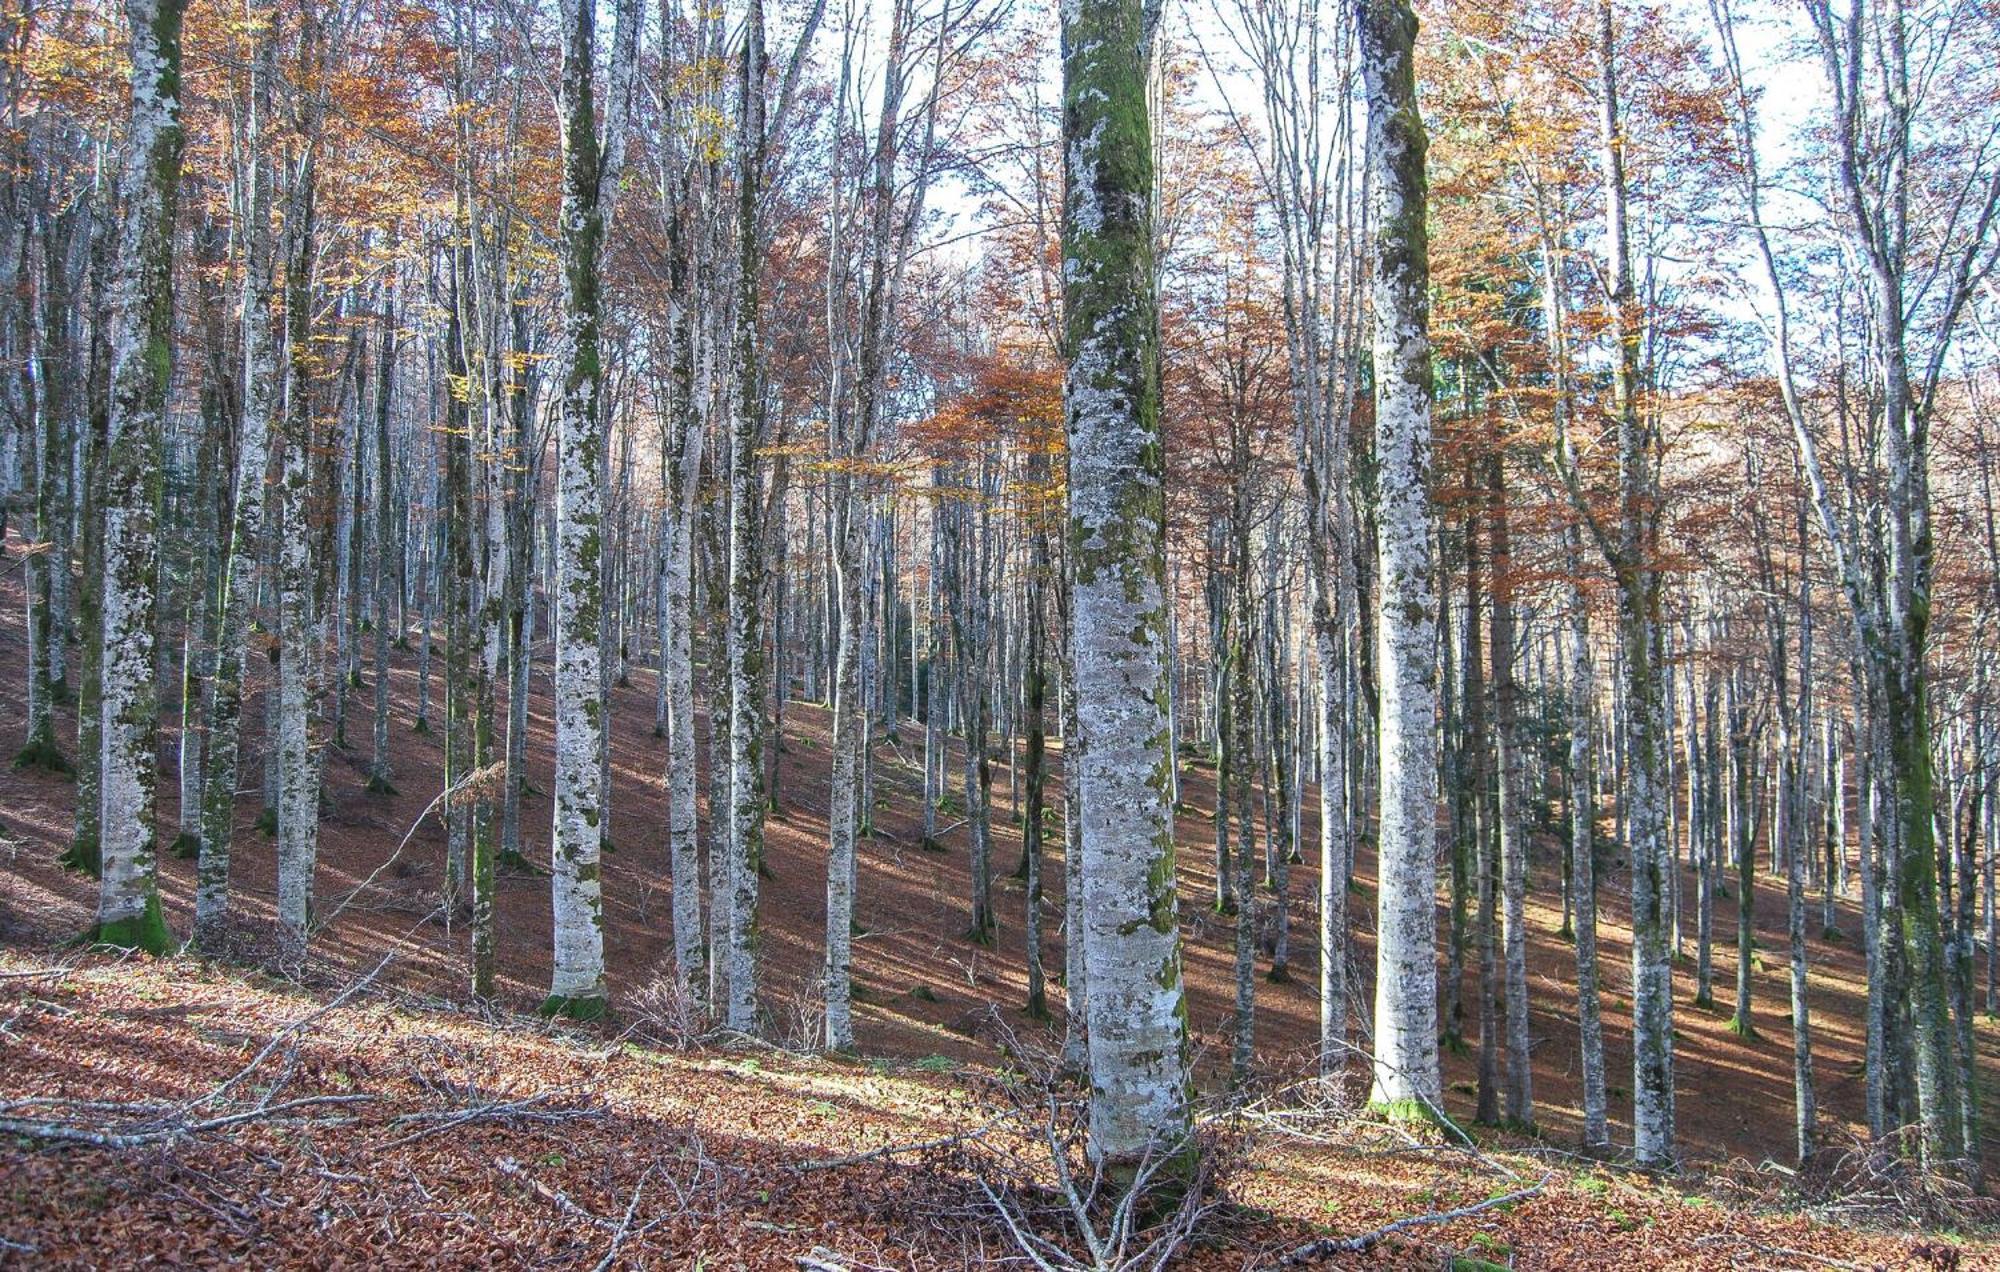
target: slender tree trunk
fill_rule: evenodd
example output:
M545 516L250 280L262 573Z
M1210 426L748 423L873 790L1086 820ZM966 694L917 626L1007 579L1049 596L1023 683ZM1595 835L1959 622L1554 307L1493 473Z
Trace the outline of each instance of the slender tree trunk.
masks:
M66 696L66 601L70 563L69 525L70 401L72 396L70 250L78 212L43 210L40 318L29 323L21 378L33 385L34 536L42 550L28 557L29 627L28 728L24 745L13 761L16 768L35 766L57 773L71 773L71 763L61 752L55 733L55 705ZM21 226L22 243L28 242L26 221ZM40 369L30 376L31 363Z
M1737 875L1738 922L1737 927L1737 961L1735 1009L1730 1024L1731 1031L1745 1039L1757 1036L1752 1011L1755 928L1754 880L1756 815L1753 809L1752 743L1748 715L1738 672L1731 674L1727 687L1725 708L1729 733L1729 841Z
M208 763L202 793L202 836L194 868L194 947L209 953L228 929L230 898L230 847L236 835L236 797L244 704L244 672L258 543L264 531L264 473L270 462L270 422L276 374L276 347L269 328L272 269L270 234L270 164L262 152L262 123L270 107L270 80L276 57L276 33L268 28L269 14L262 14L250 60L250 105L244 121L242 189L244 280L242 287L242 415L236 431L236 503L230 515L230 536L215 599L223 608L216 618L216 670L208 694Z
M373 711L368 789L375 793L395 795L389 751L390 674L389 653L394 574L389 565L396 545L391 427L396 380L395 371L398 354L398 316L395 301L384 298L374 406L374 528L373 577L374 617L372 659Z
M1584 1122L1583 1143L1587 1150L1600 1151L1609 1147L1603 1041L1600 1008L1597 939L1594 772L1592 720L1595 685L1589 638L1588 609L1581 582L1582 555L1580 530L1572 525L1566 535L1571 581L1568 602L1570 673L1569 691L1569 771L1571 867Z
M489 695L478 610L479 572L473 534L480 517L473 479L477 447L470 399L453 394L448 404L443 444L445 465L441 518L445 544L442 575L445 598L446 806L454 865L449 866L448 909L454 915L469 900L471 912L471 987L475 997L490 998L495 991L496 961L490 833L480 771L488 761L488 729L482 707ZM472 289L472 235L466 174L460 171L461 187L456 211L461 245L451 253L451 314L447 321L448 361L455 377L468 384L466 351L476 309L468 293Z
M728 917L722 961L726 991L724 1022L734 1031L757 1032L757 905L766 799L762 786L766 681L762 635L762 493L757 457L766 412L761 321L763 248L760 206L766 142L764 16L763 0L751 0L741 63L738 174L739 266L735 345L737 388L729 443L728 602L727 661L729 685L729 830L725 881Z
M1633 934L1634 1144L1637 1163L1650 1169L1670 1165L1675 1153L1670 882L1674 856L1666 825L1669 800L1660 619L1660 575L1653 561L1658 534L1657 437L1639 408L1639 357L1643 325L1632 280L1627 229L1623 136L1614 53L1614 18L1610 0L1599 3L1599 72L1605 179L1608 299L1617 354L1613 364L1613 395L1617 424L1620 520L1612 562L1618 586L1625 723L1623 790L1619 802L1631 855Z
M707 989L708 943L704 930L697 800L697 747L693 682L693 641L695 621L693 558L703 446L703 428L696 395L696 297L688 222L693 189L691 180L682 179L678 206L668 209L669 265L675 305L672 317L671 434L669 438L669 501L664 527L666 614L664 668L667 702L667 771L669 868L671 872L675 969L684 992L700 995Z
M1496 777L1504 936L1507 1055L1506 1117L1518 1127L1532 1126L1534 1120L1526 946L1527 830L1521 805L1522 785L1518 690L1514 668L1515 631L1511 547L1503 457L1497 452L1488 459L1488 482L1492 507L1490 526L1493 582L1492 641L1497 767Z
M1027 586L1024 661L1025 693L1025 721L1023 854L1027 868L1024 905L1027 972L1026 1013L1034 1020L1048 1016L1043 959L1042 882L1043 872L1046 681L1045 668L1045 583L1050 567L1047 531L1038 522L1042 512L1037 508L1038 524L1034 528ZM1031 466L1031 480L1047 486L1047 460L1039 449Z
M276 719L278 914L281 945L294 956L303 952L309 933L318 836L319 774L313 731L314 705L320 671L317 537L310 522L314 495L314 370L319 361L313 350L313 271L317 256L317 151L309 129L302 152L288 165L290 186L284 216L287 257L285 287L286 356L277 509L278 641ZM316 46L319 38L309 22L303 39Z
M1249 1084L1254 1053L1254 978L1257 928L1255 831L1252 813L1252 788L1258 769L1256 685L1253 657L1251 559L1251 420L1239 400L1228 407L1229 443L1228 471L1232 485L1227 544L1227 585L1222 634L1223 687L1227 695L1228 732L1222 743L1223 760L1231 772L1230 794L1234 809L1218 800L1218 827L1226 858L1229 827L1233 820L1237 838L1231 872L1231 908L1234 912L1234 1030L1231 1071L1231 1085L1240 1091Z
M89 358L87 423L79 449L82 494L80 519L82 571L76 615L81 634L80 685L77 706L77 746L76 825L62 863L95 878L101 877L102 776L104 769L102 699L105 505L112 355L105 323L93 323ZM104 312L108 288L110 217L101 205L94 206L90 253L90 293L93 312Z
M1289 871L1296 858L1294 811L1295 767L1287 715L1289 661L1280 625L1277 535L1267 538L1267 588L1265 601L1264 668L1267 679L1267 740L1265 750L1271 775L1270 798L1276 809L1269 841L1273 902L1272 961L1267 978L1274 983L1289 983Z
M1462 648L1468 786L1471 816L1469 825L1471 865L1475 873L1476 913L1474 931L1479 977L1476 1121L1491 1125L1499 1122L1501 1091L1498 935L1499 890L1492 744L1488 726L1486 679L1481 635L1483 600L1480 519L1476 505L1468 508L1465 536L1465 597Z

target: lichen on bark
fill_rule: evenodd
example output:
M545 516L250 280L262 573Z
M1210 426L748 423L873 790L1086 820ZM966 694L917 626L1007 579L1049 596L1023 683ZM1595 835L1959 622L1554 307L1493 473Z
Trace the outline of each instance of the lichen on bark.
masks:
M1154 15L1141 0L1068 0L1063 4L1064 146L1068 182L1062 231L1065 327L1070 559L1074 571L1072 654L1079 745L1075 757L1080 819L1083 946L1091 1097L1090 1152L1112 1177L1129 1180L1144 1159L1164 1153L1191 1168L1186 1021L1177 923L1165 709L1164 484L1151 208L1152 150L1146 91Z

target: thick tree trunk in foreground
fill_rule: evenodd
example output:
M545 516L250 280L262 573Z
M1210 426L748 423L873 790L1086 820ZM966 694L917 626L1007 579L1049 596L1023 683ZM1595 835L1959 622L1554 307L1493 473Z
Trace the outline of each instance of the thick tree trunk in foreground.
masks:
M1114 1177L1130 1183L1149 1155L1186 1153L1191 1132L1185 1003L1182 982L1166 730L1164 491L1152 221L1151 121L1146 94L1153 32L1143 0L1075 0L1063 8L1065 195L1063 238L1071 554L1073 558L1075 703L1082 748L1071 776L1080 797L1082 912L1086 1001L1091 1089L1090 1154Z
M1376 224L1373 282L1379 597L1376 637L1380 683L1380 875L1373 1101L1399 1113L1428 1116L1439 1096L1435 986L1436 790L1434 633L1436 609L1429 488L1431 436L1431 360L1428 330L1428 278L1426 140L1414 83L1415 16L1405 0L1363 0L1358 43L1368 102L1367 150Z
M605 998L599 859L604 832L604 797L600 756L606 725L601 679L601 627L604 621L600 457L604 444L600 389L598 260L604 227L600 199L601 160L595 115L594 4L570 0L563 63L563 250L567 287L564 317L570 348L558 424L554 704L556 751L553 846L554 966L545 1011L587 1018L603 1014Z
M105 458L102 622L100 822L101 885L94 940L163 954L173 943L162 917L156 883L156 747L159 717L154 662L160 556L158 531L164 419L172 366L172 246L181 166L180 37L185 0L126 0L131 60L130 124L122 160L121 185L124 220L110 299L111 356L109 425Z

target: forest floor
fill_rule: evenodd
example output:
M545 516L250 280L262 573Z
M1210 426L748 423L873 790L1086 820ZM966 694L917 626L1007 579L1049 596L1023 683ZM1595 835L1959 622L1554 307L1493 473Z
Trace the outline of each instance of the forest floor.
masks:
M965 941L969 868L958 815L941 816L943 854L923 852L916 731L877 741L875 836L862 845L855 960L858 1061L807 1057L824 914L827 712L790 702L761 904L768 1047L669 1052L681 1022L671 993L662 742L653 736L653 675L640 669L613 696L612 842L602 870L613 1019L598 1029L553 1028L526 1015L547 991L550 917L545 877L506 875L499 884L500 997L482 1009L467 1003L468 932L438 912L445 832L429 808L441 784L441 736L413 733L417 655L398 650L393 666L395 796L366 793L369 674L347 703L354 750L328 752L317 911L332 916L303 967L261 961L275 902L275 854L255 823L261 704L247 710L234 891L248 969L82 956L63 944L89 925L95 885L55 865L72 827L73 783L49 773L0 771L0 1100L148 1101L91 1115L138 1137L122 1148L0 1137L0 1260L118 1265L144 1256L338 1264L580 1263L677 1261L709 1267L796 1266L821 1246L831 1266L961 1266L1017 1254L982 1179L1006 1197L1041 1197L1008 1161L1050 1162L1016 1078L1059 1044L1061 1026L1026 1019L1019 846L1005 765L995 765L994 861L1002 930L992 948ZM1570 1157L1579 1117L1573 947L1559 938L1558 846L1537 844L1529 919L1537 1132L1481 1133L1482 1153L1413 1144L1346 1111L1286 1112L1317 1037L1314 844L1309 834L1291 884L1292 979L1256 986L1261 1112L1216 1121L1231 1143L1227 1212L1210 1217L1196 1266L1251 1267L1307 1241L1535 1187L1536 1195L1346 1257L1373 1266L1436 1266L1442 1254L1539 1267L2000 1266L1983 1199L1927 1216L1911 1193L1841 1154L1861 1120L1863 971L1853 897L1840 902L1841 939L1813 939L1814 1062L1830 1153L1803 1179L1776 1165L1791 1159L1792 1058L1782 882L1760 877L1753 977L1758 1035L1742 1040L1727 1029L1736 968L1734 903L1717 903L1714 1011L1693 1007L1693 880L1683 880L1689 962L1676 980L1677 1091L1685 1174L1662 1181ZM1203 1091L1219 1093L1233 1025L1232 920L1213 914L1213 771L1187 764L1179 826L1189 1007ZM1629 934L1618 862L1604 876L1601 941L1614 1140L1629 1143ZM26 676L19 561L13 542L0 566L0 757L21 743ZM1358 1032L1372 998L1374 861L1364 844L1350 907ZM552 747L545 675L530 699L529 783L549 790ZM170 926L189 929L193 863L164 856L160 879ZM1446 1112L1470 1122L1475 1057L1446 1054ZM1060 858L1046 872L1051 979L1062 969ZM523 815L527 857L547 860L548 802L531 793ZM163 841L175 825L171 694L160 781ZM2000 1089L2000 1025L1980 1020L1985 1089ZM823 1159L957 1136L946 1145L831 1167ZM1024 1224L1061 1227L1061 1216L1024 1199ZM56 1119L62 1106L36 1102L0 1115ZM364 1102L271 1106L329 1095L372 1096ZM247 1075L217 1094L274 1036L280 1042ZM190 1125L248 1112L248 1120L185 1135Z

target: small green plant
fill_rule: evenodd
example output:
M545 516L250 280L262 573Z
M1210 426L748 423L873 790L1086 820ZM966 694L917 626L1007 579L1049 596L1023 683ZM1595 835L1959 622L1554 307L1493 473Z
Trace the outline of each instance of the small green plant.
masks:
M915 1067L921 1071L940 1074L952 1072L956 1069L956 1064L950 1058L937 1054L933 1054L915 1061Z

